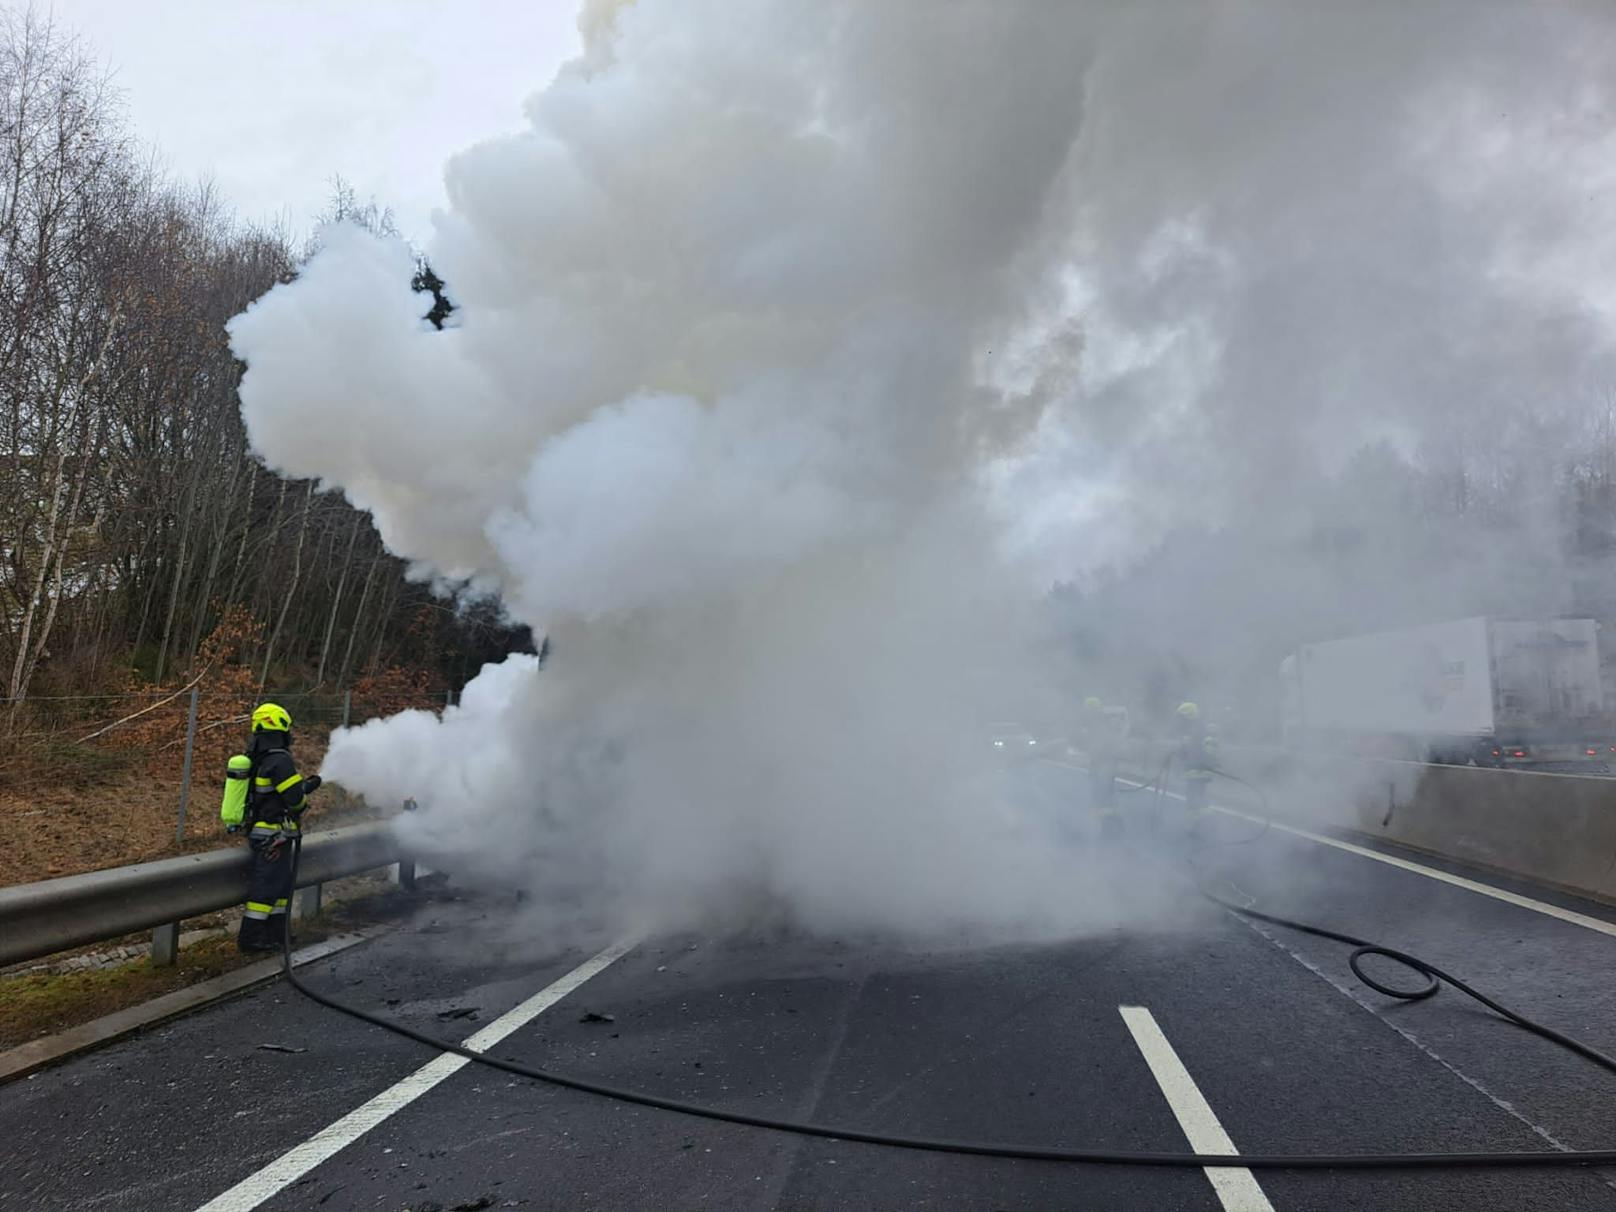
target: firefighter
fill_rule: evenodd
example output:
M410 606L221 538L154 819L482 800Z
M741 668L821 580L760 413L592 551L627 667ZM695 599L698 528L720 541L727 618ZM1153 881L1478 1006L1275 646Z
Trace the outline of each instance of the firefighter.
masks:
M307 796L321 785L320 775L300 776L291 755L291 717L285 709L275 703L263 703L252 712L252 738L246 755L253 771L243 820L251 822L248 842L252 858L248 894L237 944L243 952L272 951L279 947L292 890L292 843L298 834Z
M1218 745L1216 736L1203 720L1197 703L1185 701L1176 710L1176 729L1178 736L1176 759L1183 773L1185 802L1189 828L1195 830L1207 811L1209 786L1217 765Z
M1109 836L1120 831L1121 821L1117 810L1115 782L1120 737L1116 736L1101 699L1090 695L1083 703L1083 726L1089 771L1091 808L1099 817L1102 835Z

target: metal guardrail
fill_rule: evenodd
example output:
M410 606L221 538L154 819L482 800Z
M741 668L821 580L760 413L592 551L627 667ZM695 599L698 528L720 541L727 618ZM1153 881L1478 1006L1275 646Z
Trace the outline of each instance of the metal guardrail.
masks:
M132 865L0 889L0 967L234 906L246 900L249 854L244 846ZM304 887L404 860L403 852L388 822L375 822L306 834L298 871L298 886Z

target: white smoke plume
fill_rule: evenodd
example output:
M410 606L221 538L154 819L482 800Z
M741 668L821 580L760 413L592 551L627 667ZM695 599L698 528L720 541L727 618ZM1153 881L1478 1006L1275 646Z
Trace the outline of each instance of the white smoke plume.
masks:
M1594 4L1484 5L1427 1L1413 4L1254 3L1141 6L1094 39L1084 118L1056 214L1023 259L1057 267L1043 322L1081 324L1085 355L1021 460L998 471L1022 544L1063 549L1068 573L1116 562L1130 567L1122 578L1083 579L1085 619L1119 685L1137 690L1143 666L1183 669L1173 697L1232 690L1253 673L1271 683L1279 656L1303 641L1480 613L1543 614L1591 608L1571 595L1578 578L1554 491L1616 386L1616 241L1605 218L1616 184L1616 11ZM1035 345L1024 381L1072 362L1059 346L1042 358ZM1413 497L1413 468L1441 502ZM1488 479L1495 501L1463 498ZM1467 513L1464 526L1443 526L1442 514Z
M1029 606L1053 578L1124 562L1187 524L1280 531L1358 451L1383 442L1400 458L1456 427L1503 433L1524 396L1568 391L1613 368L1610 333L1616 246L1587 192L1609 190L1611 22L1598 8L1264 2L1081 5L981 2L645 3L585 6L586 53L527 103L528 130L469 149L447 166L449 206L427 251L460 308L447 331L425 325L407 248L357 231L329 231L311 265L231 324L253 445L275 467L341 487L422 574L472 582L555 643L550 666L518 657L483 672L442 720L415 712L338 736L325 772L379 799L418 798L420 836L563 903L669 925L768 904L811 926L1047 932L1089 928L1130 897L1093 879L1048 821L1005 801L988 765L984 725L1081 695ZM1199 609L1255 619L1245 583L1221 595L1194 578L1159 588L1158 628L1193 647ZM1308 593L1331 596L1327 566Z

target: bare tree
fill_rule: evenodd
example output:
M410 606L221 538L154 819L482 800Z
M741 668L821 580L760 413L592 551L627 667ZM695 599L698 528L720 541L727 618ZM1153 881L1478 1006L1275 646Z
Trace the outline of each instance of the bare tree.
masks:
M242 226L208 185L177 187L142 159L106 79L73 38L37 10L0 14L0 685L12 724L31 694L126 684L131 674L159 684L190 676L212 630L244 607L262 626L253 668L259 680L350 683L401 643L431 588L406 581L404 563L387 554L368 518L338 497L276 475L251 456L236 394L242 368L231 353L224 325L251 301L292 276L313 245L297 250L286 232ZM338 178L326 217L395 235L391 213ZM418 273L414 287L432 291L437 324L452 310L440 279Z

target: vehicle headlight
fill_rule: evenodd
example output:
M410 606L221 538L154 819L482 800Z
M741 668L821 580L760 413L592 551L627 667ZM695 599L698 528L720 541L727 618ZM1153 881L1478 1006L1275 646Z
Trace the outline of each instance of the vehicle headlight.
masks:
M994 747L1002 748L1004 746L1004 742L1001 740L994 740L993 743Z

